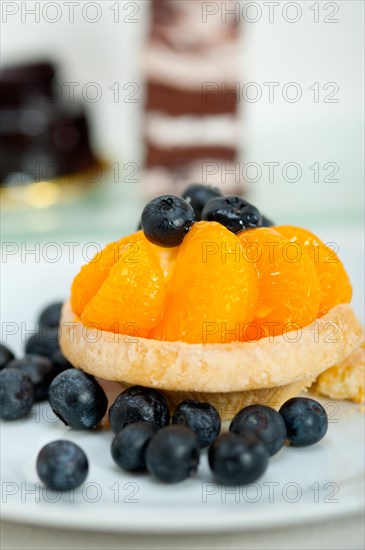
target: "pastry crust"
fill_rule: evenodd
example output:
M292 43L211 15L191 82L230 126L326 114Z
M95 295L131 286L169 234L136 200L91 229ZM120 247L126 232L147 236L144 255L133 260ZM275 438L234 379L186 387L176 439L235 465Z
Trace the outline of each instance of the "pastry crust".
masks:
M311 390L321 395L335 399L347 399L359 404L364 403L365 399L365 344L363 341L361 346L355 350L341 362L335 365L319 375L319 376L311 388Z
M173 342L127 336L84 327L71 309L70 303L66 303L62 310L60 343L62 352L74 366L103 379L122 382L128 385L138 384L180 394L185 392L226 394L269 389L274 390L282 386L292 387L298 394L300 386L305 387L322 372L345 359L353 350L359 347L363 338L363 330L349 304L338 305L299 333L291 332L284 336L264 338L256 342L236 342L217 344L190 344L179 341Z

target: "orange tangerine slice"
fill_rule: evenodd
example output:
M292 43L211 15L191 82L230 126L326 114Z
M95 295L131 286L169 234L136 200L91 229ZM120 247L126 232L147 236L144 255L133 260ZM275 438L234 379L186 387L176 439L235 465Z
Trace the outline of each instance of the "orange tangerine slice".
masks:
M74 279L71 290L71 304L74 312L80 316L85 306L89 302L99 289L108 276L111 269L118 260L121 253L126 251L132 258L135 251L135 247L134 243L138 240L145 239L143 231L139 231L116 241L108 244L103 250L99 251L89 263L83 266Z
M172 341L180 340L191 343L226 342L240 339L240 333L244 324L253 319L259 298L258 278L254 267L251 263L244 260L242 248L238 237L217 222L196 222L180 246L172 275L168 285L165 314L160 325L150 333L149 337Z
M271 228L261 228L243 231L238 236L244 247L245 254L248 260L253 262L258 272L260 289L260 306L257 311L255 322L255 329L249 339L258 339L262 336L274 336L306 326L315 320L318 315L321 293L319 279L313 263L306 252Z
M334 250L321 241L318 237L306 229L292 226L278 226L274 229L292 242L296 243L306 251L313 262L319 278L321 287L321 300L319 314L321 316L337 305L343 303L350 303L352 295L352 287L346 271L341 261Z
M134 249L132 255L129 249L122 251L118 260L110 270L106 278L95 294L85 306L81 314L81 320L84 325L96 327L106 331L145 337L151 329L160 322L164 311L165 294L165 285L164 276L160 264L148 244L143 240L134 241Z

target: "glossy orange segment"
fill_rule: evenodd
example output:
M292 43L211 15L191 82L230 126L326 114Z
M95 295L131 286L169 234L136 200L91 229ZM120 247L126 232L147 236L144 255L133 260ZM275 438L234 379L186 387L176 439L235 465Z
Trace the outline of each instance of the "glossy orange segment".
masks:
M321 300L319 314L321 316L337 305L343 303L349 303L352 296L352 287L346 271L341 261L338 257L334 249L336 244L329 246L324 243L315 235L306 229L293 226L278 226L274 229L292 242L296 243L305 250L314 264L316 270L319 277L321 288Z
M196 222L180 246L172 275L168 285L165 314L160 325L150 333L150 337L163 340L175 341L179 340L190 343L211 343L228 342L240 339L240 334L244 325L253 319L259 298L258 276L253 264L244 260L242 247L238 237L216 222Z
M244 231L238 235L243 246L247 260L251 261L257 270L260 288L260 303L252 330L246 333L246 339L258 339L263 336L275 336L301 328L311 324L318 315L321 296L321 290L318 276L313 264L306 252L301 250L299 246L291 242L272 228L261 228Z
M171 278L172 274L176 261L178 253L179 247L171 247L167 248L158 246L151 243L146 239L146 242L148 242L153 252L157 258L161 266L166 282Z
M104 249L97 253L94 257L88 264L84 265L74 279L71 290L71 304L74 312L80 316L85 306L89 302L99 289L108 276L112 267L118 260L121 253L129 251L130 255L133 256L134 250L134 243L138 240L146 240L142 230L116 241L108 244Z
M160 322L163 314L166 294L164 276L157 258L145 240L138 240L133 243L132 251L128 248L122 251L117 261L110 270L106 278L90 301L85 306L81 314L81 321L88 326L95 326L101 330L144 337L148 335L148 332Z

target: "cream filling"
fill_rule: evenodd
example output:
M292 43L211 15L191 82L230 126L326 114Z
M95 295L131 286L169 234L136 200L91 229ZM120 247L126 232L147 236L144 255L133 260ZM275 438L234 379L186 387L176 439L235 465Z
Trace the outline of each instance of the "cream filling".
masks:
M224 83L229 89L233 87L235 82L239 81L238 50L236 39L199 52L178 52L171 49L162 43L152 42L146 51L144 62L144 70L146 77L152 81L185 89L201 91L203 86L208 83L213 83L220 86Z
M228 114L209 116L188 116L188 115L173 117L154 112L151 112L146 115L145 124L145 136L149 142L161 148L204 146L223 146L232 148L236 148L238 143L240 130L238 116Z

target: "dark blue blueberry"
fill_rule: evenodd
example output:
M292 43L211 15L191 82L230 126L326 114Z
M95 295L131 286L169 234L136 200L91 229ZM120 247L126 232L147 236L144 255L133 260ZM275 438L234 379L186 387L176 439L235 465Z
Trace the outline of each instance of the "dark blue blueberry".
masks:
M193 224L195 220L194 210L189 203L180 197L172 195L162 195L150 201L145 207L142 213L141 219L143 230L147 239L154 244L166 247L174 247L180 245Z
M288 439L292 445L299 446L304 446L311 445L321 440L327 432L328 426L328 419L326 411L320 403L312 399L303 397L296 397L289 400L283 404L279 411L283 418L286 426Z
M79 446L72 442L67 440L57 440L45 445L39 452L36 465L37 473L40 479L48 488L59 491L71 490L81 485L85 480L87 476L89 467L87 458L84 452Z
M176 409L172 419L173 424L185 425L195 432L198 438L200 448L203 448L211 444L219 435L221 427L221 420L218 411L209 403L187 400L180 403Z
M47 399L50 384L57 374L57 372L54 368L52 361L46 357L39 355L28 354L20 359L15 359L8 364L8 368L16 368L21 370L27 374L34 386L34 397L35 401L41 401Z
M169 424L170 417L168 405L161 393L154 389L140 386L132 386L121 393L109 409L109 420L112 431L116 434L127 425L133 423L141 421L153 424L159 428L161 428Z
M69 369L57 375L51 384L49 390L49 401L52 409L57 416L67 425L75 429L90 429L97 425L106 413L107 407L107 398L103 390L93 377L77 369Z
M247 432L243 435L239 435L232 433L228 433L221 436L210 446L208 455L210 467L216 479L222 483L236 485L253 483L262 476L267 467L269 459L269 455L262 442L252 433Z
M254 432L257 437L262 441L270 456L276 454L283 446L287 436L285 424L281 415L275 410L269 407L261 405L250 405L239 411L233 419L230 425L230 431L239 435L245 434L248 430Z
M275 222L274 222L270 219L263 215L262 214L261 227L270 227L275 226Z
M205 206L202 213L202 219L204 220L217 222L223 225L232 232L236 234L246 229L255 228L261 226L261 215L258 209L240 197L236 196L222 196L210 200Z
M127 471L142 471L146 469L145 457L147 446L157 430L157 427L152 424L145 422L136 422L138 423L129 424L116 435L111 446L111 452L114 462L121 468Z
M182 194L182 196L192 207L195 213L196 220L201 220L202 211L206 203L211 199L217 197L221 197L222 195L221 191L217 188L208 185L202 184L191 184L186 188Z
M25 351L26 354L30 354L43 355L49 358L51 358L54 352L59 349L58 334L58 329L54 327L47 327L31 336L26 342Z
M198 467L200 454L198 442L196 435L193 431L184 426L170 425L158 431L152 438L147 448L146 455L146 463L148 471L160 480L167 483L174 483L179 482L187 478L196 472Z
M60 349L57 349L52 355L51 359L53 363L55 369L57 373L58 374L68 369L73 368L73 366L66 358L62 353Z
M39 321L40 331L41 331L45 328L49 327L58 328L60 321L61 312L63 304L62 302L57 302L51 304L42 311L39 317Z
M27 415L31 408L34 402L34 390L33 385L28 375L24 372L18 369L7 367L0 372L0 417L5 420L17 420Z
M14 355L6 346L1 343L0 344L0 370L2 370L10 361L14 359Z

